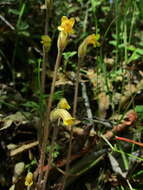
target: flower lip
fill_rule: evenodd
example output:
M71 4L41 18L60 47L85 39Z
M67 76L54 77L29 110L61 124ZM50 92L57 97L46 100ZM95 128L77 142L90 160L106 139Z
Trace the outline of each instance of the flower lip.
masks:
M63 122L65 126L69 126L74 125L75 121L75 118L71 118L71 119L64 120Z
M74 33L73 27L75 22L75 19L73 17L69 19L65 16L64 15L61 19L61 24L62 25L58 26L58 30L62 32L64 32L68 34L70 34Z

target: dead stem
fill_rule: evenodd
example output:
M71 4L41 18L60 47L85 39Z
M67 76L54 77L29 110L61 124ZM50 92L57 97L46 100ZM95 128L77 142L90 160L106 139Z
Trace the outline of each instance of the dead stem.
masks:
M51 89L48 102L47 110L45 115L44 124L44 133L43 140L41 148L41 151L39 163L38 169L39 167L39 174L38 181L37 185L39 189L43 189L41 187L41 181L43 177L43 173L42 169L44 165L45 157L45 151L49 135L49 127L50 123L49 116L50 118L50 113L52 106L53 96L55 88L55 84L57 76L58 68L60 64L62 55L62 52L60 51L58 51L58 53L55 66L54 70L53 79L51 87Z

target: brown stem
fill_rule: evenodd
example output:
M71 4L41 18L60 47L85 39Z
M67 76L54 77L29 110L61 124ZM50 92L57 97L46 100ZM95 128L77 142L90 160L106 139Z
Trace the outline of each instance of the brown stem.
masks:
M46 71L46 63L48 63L48 56L46 51L45 50L44 45L43 48L43 62L42 67L41 80L41 85L42 93L45 93L45 85Z
M53 157L52 155L54 151L55 143L58 132L58 126L54 126L52 138L51 148L49 153L48 164L48 168L46 172L45 173L43 184L43 190L47 189L46 188L47 179L49 175L49 173L52 167Z
M79 86L80 70L82 59L79 58L78 60L78 64L77 68L76 77L75 88L74 97L73 112L73 116L75 119L76 115L77 106L78 92ZM69 142L69 146L67 158L66 170L65 171L65 176L62 189L64 189L64 188L66 184L66 180L68 176L69 168L71 153L72 149L72 145L73 131L73 127L75 126L71 126L71 129Z
M46 63L48 63L48 53L45 49L43 45L43 62L42 66L41 81L41 85L42 93L46 92L45 91L45 85L46 71ZM48 7L47 4L47 0L45 0L46 11L45 9L46 13L45 11L45 27L44 25L45 29L43 30L45 30L44 34L47 35L48 35L49 21L49 17L48 12L52 12L51 11Z
M58 68L60 64L62 56L62 52L60 51L58 51L58 53L55 66L54 70L53 79L51 87L51 89L49 97L47 109L44 121L44 133L43 140L41 148L41 151L39 163L38 169L39 167L39 174L37 186L40 188L41 188L41 184L40 184L43 177L43 173L42 169L44 165L45 157L45 151L47 143L47 142L49 135L49 130L50 120L49 120L51 108L52 108L53 95L54 93L56 80L57 76Z

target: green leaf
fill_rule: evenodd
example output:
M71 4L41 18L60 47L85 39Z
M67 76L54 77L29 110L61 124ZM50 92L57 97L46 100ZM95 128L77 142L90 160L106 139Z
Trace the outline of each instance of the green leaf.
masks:
M71 57L72 57L78 53L75 51L71 51L73 52L67 52L63 53L64 59L67 60Z
M10 9L9 8L8 13L11 13L15 15L19 15L20 11L19 13L19 10L14 9Z
M33 101L29 101L23 104L22 105L29 108L33 108L33 110L38 110L39 108L39 104Z
M135 107L135 111L138 113L142 113L143 116L143 106L142 105L138 105Z

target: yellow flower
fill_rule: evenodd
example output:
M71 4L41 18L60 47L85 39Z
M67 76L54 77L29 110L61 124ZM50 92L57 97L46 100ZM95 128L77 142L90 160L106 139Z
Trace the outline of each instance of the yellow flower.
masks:
M50 119L51 121L55 121L60 118L62 118L63 122L64 125L69 126L73 125L75 122L75 118L73 118L67 110L63 109L56 108L57 109L53 109L55 110L51 111L50 115Z
M100 43L97 41L100 39L100 35L98 34L92 34L88 36L85 38L86 45L87 44L88 45L89 44L93 44L94 47L96 47L100 46Z
M57 42L58 48L62 53L65 48L68 42L68 38L70 34L74 33L73 27L75 22L75 19L73 17L69 19L65 16L64 15L61 19L61 24L59 27L58 25L58 29L60 32L58 39L58 44Z
M41 38L41 42L47 51L50 49L51 45L51 38L47 35L42 35Z
M64 109L70 110L69 109L71 108L66 99L64 98L62 98L59 102L57 106L57 108Z
M101 44L97 41L100 39L100 35L98 34L92 34L88 36L87 36L80 45L78 49L78 57L83 58L84 58L84 57L86 54L87 50L87 46L91 44L95 47L101 46L99 45Z
M27 176L25 178L25 185L28 186L32 186L33 182L33 173L32 172L28 172Z
M61 24L62 25L58 26L58 30L62 32L64 32L68 34L70 34L74 33L73 27L75 22L75 19L73 17L69 19L65 16L64 15L61 19Z

